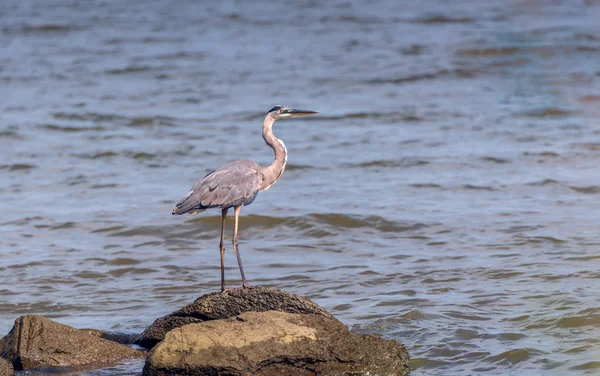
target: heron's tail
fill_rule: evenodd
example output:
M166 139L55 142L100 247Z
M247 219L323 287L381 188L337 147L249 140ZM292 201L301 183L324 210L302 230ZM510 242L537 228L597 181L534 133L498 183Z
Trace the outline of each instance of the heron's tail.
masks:
M188 193L179 200L173 209L172 215L179 215L187 213L192 215L204 210L202 210L199 206L197 202L190 197L194 194L194 190L190 190Z

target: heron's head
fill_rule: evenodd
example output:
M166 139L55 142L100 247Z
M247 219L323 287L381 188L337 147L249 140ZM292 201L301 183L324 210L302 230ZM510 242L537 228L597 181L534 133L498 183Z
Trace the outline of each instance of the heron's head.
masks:
M305 115L309 115L319 113L311 110L297 109L293 109L285 106L277 105L270 110L267 115L272 117L276 120Z

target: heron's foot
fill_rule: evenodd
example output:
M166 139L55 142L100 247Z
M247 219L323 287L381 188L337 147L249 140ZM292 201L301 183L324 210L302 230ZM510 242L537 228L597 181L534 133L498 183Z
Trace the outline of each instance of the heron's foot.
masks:
M233 288L223 288L221 291L222 294L228 293L234 291L238 289Z
M251 289L255 287L250 285L246 282L245 281L242 285L242 289Z

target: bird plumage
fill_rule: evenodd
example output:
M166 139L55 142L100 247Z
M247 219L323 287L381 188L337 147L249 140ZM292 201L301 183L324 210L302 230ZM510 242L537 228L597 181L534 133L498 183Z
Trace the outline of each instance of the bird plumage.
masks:
M232 207L251 204L258 193L262 183L261 166L249 160L239 160L227 164L213 171L195 183L192 189L184 196L176 204L172 214L176 215L186 213L192 211L199 211L214 208L219 208L224 209Z

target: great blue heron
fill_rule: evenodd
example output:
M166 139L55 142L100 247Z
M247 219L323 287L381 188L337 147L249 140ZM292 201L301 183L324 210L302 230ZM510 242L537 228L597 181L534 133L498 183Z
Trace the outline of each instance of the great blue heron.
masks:
M248 160L238 160L225 165L211 172L197 182L189 192L181 198L174 208L172 214L177 215L188 213L192 214L212 208L220 208L222 217L221 226L220 250L221 268L221 291L225 291L224 262L224 235L226 218L229 208L234 207L234 229L232 243L237 259L242 279L242 288L248 288L249 286L245 276L238 248L238 221L241 207L249 205L254 201L258 193L271 187L283 174L287 161L287 149L282 140L276 138L272 131L273 123L277 120L297 116L308 115L317 113L317 111L294 109L279 105L272 108L267 114L263 124L262 133L265 142L274 150L274 162L267 167L263 167L256 163Z

